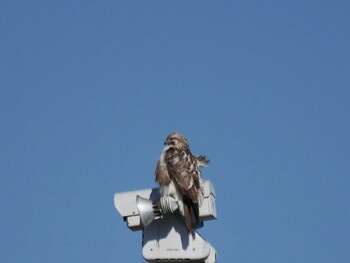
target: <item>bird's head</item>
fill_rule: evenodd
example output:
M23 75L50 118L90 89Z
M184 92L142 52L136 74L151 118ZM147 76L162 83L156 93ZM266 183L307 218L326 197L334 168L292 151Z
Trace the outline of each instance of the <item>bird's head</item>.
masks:
M175 132L173 133L172 133L167 137L165 143L164 141L164 145L169 145L167 146L174 147L180 149L188 149L189 147L188 143L186 139L181 133Z

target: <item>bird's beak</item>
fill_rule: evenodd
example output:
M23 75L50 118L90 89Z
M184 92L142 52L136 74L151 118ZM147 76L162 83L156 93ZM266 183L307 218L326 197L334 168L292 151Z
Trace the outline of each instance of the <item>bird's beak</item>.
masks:
M164 141L164 145L169 145L170 141L168 138Z

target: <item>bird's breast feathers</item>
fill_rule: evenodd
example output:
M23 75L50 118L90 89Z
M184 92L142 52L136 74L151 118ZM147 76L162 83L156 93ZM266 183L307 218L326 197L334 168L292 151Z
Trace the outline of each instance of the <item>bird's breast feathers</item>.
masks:
M168 151L169 146L168 146L164 148L160 156L159 160L157 164L156 173L156 181L161 185L169 185L171 181L168 171L166 162L165 157L167 149Z

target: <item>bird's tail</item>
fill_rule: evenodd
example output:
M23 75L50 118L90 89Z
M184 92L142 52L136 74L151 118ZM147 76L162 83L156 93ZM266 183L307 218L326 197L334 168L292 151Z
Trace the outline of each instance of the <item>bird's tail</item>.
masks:
M192 225L191 214L190 207L186 204L184 204L185 219L187 231L190 233L192 232Z
M189 233L192 233L192 225L191 210L192 210L195 217L196 223L197 224L199 224L199 209L198 204L193 203L192 200L186 197L185 196L183 201L184 207L184 213L186 225L186 227Z

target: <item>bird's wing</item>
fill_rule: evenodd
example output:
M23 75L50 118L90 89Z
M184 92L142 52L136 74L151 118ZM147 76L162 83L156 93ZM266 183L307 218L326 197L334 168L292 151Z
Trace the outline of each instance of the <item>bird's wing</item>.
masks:
M197 204L200 202L199 197L199 191L201 191L199 185L199 179L200 175L196 165L195 160L191 153L173 148L167 150L165 158L166 158L167 166L170 177L175 181L178 186L179 191L184 195L191 199L193 203Z

